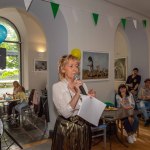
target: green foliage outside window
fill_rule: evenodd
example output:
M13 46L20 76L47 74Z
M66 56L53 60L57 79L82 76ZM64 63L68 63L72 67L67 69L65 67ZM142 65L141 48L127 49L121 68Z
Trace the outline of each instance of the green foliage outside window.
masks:
M1 79L11 78L9 79L13 78L18 77L19 71L20 70L13 70L11 71L3 71L0 77L0 79Z
M0 71L0 79L13 79L17 77L15 76L19 76L19 66L20 62L19 64L19 58L18 53L19 52L15 52L15 50L17 51L17 45L19 44L14 44L13 42L13 44L2 42L4 43L0 44L0 47L8 49L7 50L6 65L6 69ZM9 54L9 51L10 53L12 49L12 53Z

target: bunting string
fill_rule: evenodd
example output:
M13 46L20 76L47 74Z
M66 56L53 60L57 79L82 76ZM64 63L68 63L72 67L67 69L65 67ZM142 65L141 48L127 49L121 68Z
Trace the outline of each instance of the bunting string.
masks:
M93 22L95 25L95 27L98 23L98 21L102 16L107 18L109 23L110 23L110 21L111 21L111 27L112 25L112 23L114 23L114 21L112 22L113 21L109 20L109 15L105 15L96 10L95 12L93 11L94 12L84 9L77 8L75 9L83 12L87 12L90 13L91 17L92 15ZM56 4L54 0L42 0L40 1L46 2L51 4L51 8L53 13L54 18L56 17L58 10L59 12L59 7L65 6L63 7L71 8L72 12L74 9L74 7L72 6L68 6L70 5L62 4L59 0ZM111 16L114 17L112 18L116 20L120 20L120 22L122 25L125 30L125 27L127 23L128 19L126 18L120 18L117 16ZM142 23L144 28L148 27L147 26L148 21L146 19L142 19L144 20L141 20L141 24ZM133 24L136 29L137 29L137 22L138 18L137 20L133 18L132 21L133 19ZM31 1L31 2L34 0L28 0L26 1ZM54 4L55 6L57 8L54 8ZM99 15L101 16L99 19Z
M91 14L93 21L96 27L97 23L98 25L99 13L91 12L90 13L89 10L84 11L86 10L81 10L80 8L80 13L81 11L84 12L88 12ZM66 5L59 3L59 5L64 6L68 8L71 8L72 10L75 9L71 6ZM50 0L52 1L46 0L41 0L41 1L50 3L54 3L54 1ZM57 2L57 4L58 4L58 3ZM55 16L54 17L55 19Z

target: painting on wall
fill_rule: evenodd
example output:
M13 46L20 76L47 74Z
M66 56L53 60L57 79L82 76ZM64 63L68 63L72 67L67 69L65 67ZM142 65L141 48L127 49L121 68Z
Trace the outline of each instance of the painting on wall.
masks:
M81 74L82 80L92 81L95 80L104 80L109 78L109 53L107 52L97 52L83 51L82 63Z
M37 71L40 72L47 71L47 61L43 60L34 60L34 71L37 72Z
M114 68L115 80L118 81L126 81L126 78L127 74L126 76L127 72L127 59L125 58L116 58L114 62Z

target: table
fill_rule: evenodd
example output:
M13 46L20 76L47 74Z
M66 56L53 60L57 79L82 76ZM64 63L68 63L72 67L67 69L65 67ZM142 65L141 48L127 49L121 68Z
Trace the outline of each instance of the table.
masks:
M103 115L102 113L102 118L105 118L105 120L111 119L115 121L116 120L122 119L128 117L128 116L136 114L136 115L140 113L138 110L129 109L129 110L123 108L119 108L115 110L104 110Z
M1 101L0 99L0 103L8 102L19 101L20 101L20 99L16 99L6 100L2 99Z
M114 134L118 141L126 147L127 147L129 146L125 144L118 136L118 131L116 123L116 121L130 116L132 115L136 115L140 113L138 110L132 110L134 109L127 110L123 108L119 108L116 110L104 110L104 111L102 115L103 116L101 116L105 123L106 121L109 127L110 131L112 131L112 125L115 125L115 129L116 129ZM110 150L111 148L111 135L109 135L110 143Z
M2 104L3 109L1 114L0 115L1 118L3 116L5 112L4 107L4 103L8 102L6 103L15 102L13 101L19 102L21 100L19 99L14 99L16 100L12 99L10 100L6 100L2 99L4 100L0 100L0 104L1 102Z

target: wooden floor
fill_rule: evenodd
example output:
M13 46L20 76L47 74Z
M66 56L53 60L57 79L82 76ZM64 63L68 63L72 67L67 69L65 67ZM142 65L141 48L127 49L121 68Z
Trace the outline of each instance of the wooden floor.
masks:
M148 127L144 127L144 123L140 121L140 135L138 139L137 137L137 141L133 144L128 144L126 140L126 136L124 136L123 142L124 141L128 146L128 148L127 148L120 143L114 138L112 138L112 150L149 150L150 148L150 126ZM43 140L35 143L27 144L22 147L26 148L30 148L36 146L40 144L47 143L47 142L51 143L51 139L45 139L47 140ZM101 150L105 149L103 147L103 143L102 141L96 145L92 147L92 150ZM107 140L107 146L106 150L109 150L110 149L109 140ZM124 134L125 135L125 132Z
M144 125L143 121L140 121L140 127L139 131L140 129L139 134L140 134L138 138L137 137L137 141L133 144L128 144L127 142L125 132L124 135L125 135L123 140L128 146L128 148L127 148L117 141L117 139L113 138L112 141L112 150L150 150L150 126L148 127L144 127L143 123ZM98 150L103 149L103 144L102 142L92 147L92 150ZM108 139L107 142L106 150L109 150L110 149L110 145Z

